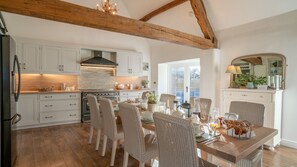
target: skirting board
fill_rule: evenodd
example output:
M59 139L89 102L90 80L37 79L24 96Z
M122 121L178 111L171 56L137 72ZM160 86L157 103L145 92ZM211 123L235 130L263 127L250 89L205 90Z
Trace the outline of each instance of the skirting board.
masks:
M297 149L297 142L295 141L288 140L284 139L282 139L281 144L281 145L293 148Z

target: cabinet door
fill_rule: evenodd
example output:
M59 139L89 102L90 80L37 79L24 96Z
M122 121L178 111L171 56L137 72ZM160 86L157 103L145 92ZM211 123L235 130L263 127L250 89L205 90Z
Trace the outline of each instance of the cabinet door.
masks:
M74 49L62 48L61 53L61 58L62 72L65 73L69 73L76 74L80 73L80 60L79 51L76 49Z
M39 116L37 96L36 94L31 95L27 95L21 94L18 102L17 103L17 113L19 113L22 117L21 121L16 125L21 126L22 126L38 124L39 122Z
M61 49L59 47L43 46L42 49L42 70L41 72L46 74L47 73L51 73L55 74L57 73L61 73L60 55Z
M39 73L40 71L40 46L36 44L23 43L25 44L21 45L24 47L18 46L18 53L20 48L21 49L22 47L22 54L21 58L22 66L21 65L22 69L21 71L24 73Z
M142 75L142 57L141 53L134 53L130 55L129 56L129 68L132 72L132 75Z
M124 52L117 52L117 63L118 65L116 69L117 76L127 76L131 75L131 70L129 70L129 54Z

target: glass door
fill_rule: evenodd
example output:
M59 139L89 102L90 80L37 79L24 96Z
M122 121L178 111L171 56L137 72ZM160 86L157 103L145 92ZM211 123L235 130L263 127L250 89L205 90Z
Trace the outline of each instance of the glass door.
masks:
M178 62L169 64L168 69L168 88L170 94L174 94L179 102L182 103L186 101L190 102L190 99L195 97L199 97L199 95L200 89L199 91L200 83L200 65L199 60L195 60L197 61Z
M176 95L176 98L180 103L184 101L184 75L185 77L184 72L185 71L184 67L179 67L175 68L171 68L170 73L170 75L171 81L169 82L170 86L170 94L172 94Z

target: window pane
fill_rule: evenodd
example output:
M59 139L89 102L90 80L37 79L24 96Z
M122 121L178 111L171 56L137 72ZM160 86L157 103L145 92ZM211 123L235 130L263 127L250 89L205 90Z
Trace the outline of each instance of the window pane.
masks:
M190 97L199 97L200 91L199 86L200 88L200 68L197 66L191 66L190 69Z
M184 100L184 67L181 67L177 68L171 68L171 81L169 83L171 88L170 92L175 95L176 95L176 98L181 104Z

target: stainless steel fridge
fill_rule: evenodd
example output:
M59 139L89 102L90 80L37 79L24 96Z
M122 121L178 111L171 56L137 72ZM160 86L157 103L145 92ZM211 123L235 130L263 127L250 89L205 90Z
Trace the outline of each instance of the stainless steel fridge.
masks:
M1 136L0 141L1 139L1 150L0 154L1 160L1 166L9 167L13 165L16 159L17 155L17 137L16 124L21 120L21 116L16 113L16 103L19 98L21 84L21 73L18 58L16 54L16 45L14 40L10 36L6 35L1 35L0 40L0 100L1 116L0 114L1 125L0 132Z

